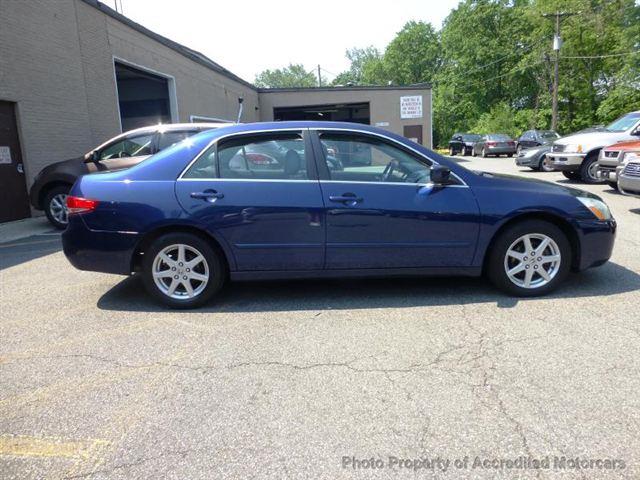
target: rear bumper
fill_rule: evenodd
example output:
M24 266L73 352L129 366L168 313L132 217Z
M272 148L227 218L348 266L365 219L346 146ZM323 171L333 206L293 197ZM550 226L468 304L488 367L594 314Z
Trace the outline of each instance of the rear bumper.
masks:
M132 257L139 238L139 234L90 230L82 219L80 215L75 215L69 217L69 223L62 236L63 252L72 265L78 269L83 270L125 275L129 275L132 270Z
M489 154L515 154L516 150L515 146L513 147L491 147L485 146L486 153Z
M614 219L606 222L595 220L584 220L578 222L580 239L580 260L576 270L582 270L599 266L607 262L611 256L615 240L617 225Z
M547 156L551 161L551 163L554 169L560 171L574 171L579 169L585 157L585 154L579 153L571 153L557 152L555 153L548 153Z

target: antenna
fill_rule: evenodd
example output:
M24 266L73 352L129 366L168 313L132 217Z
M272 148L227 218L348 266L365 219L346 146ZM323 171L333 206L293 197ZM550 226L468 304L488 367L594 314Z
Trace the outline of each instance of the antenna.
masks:
M243 101L244 101L243 97L239 97L238 99L239 107L237 119L237 122L239 125L243 111Z

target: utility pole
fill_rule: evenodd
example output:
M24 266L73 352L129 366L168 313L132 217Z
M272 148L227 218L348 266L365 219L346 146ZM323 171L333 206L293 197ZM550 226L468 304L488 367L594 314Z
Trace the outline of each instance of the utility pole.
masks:
M555 18L555 33L553 43L553 49L555 53L554 60L554 73L552 99L552 122L551 129L555 131L558 125L558 101L559 79L559 65L560 49L562 45L562 40L560 36L560 19L574 15L576 13L562 12L557 11L553 14L542 14L544 18Z
M317 68L318 86L318 87L322 87L321 70L320 64L318 64Z

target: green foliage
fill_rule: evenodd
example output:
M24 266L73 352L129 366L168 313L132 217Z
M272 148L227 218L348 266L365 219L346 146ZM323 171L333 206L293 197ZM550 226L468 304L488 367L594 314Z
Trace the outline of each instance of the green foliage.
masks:
M390 43L383 54L366 58L357 65L358 76L351 77L354 84L407 84L425 82L433 82L434 143L444 145L454 132L485 129L518 135L529 128L549 128L551 123L551 99L553 72L553 57L552 42L555 26L553 19L546 18L542 15L559 11L577 13L562 20L561 35L564 42L560 57L559 132L565 134L597 124L607 123L625 112L640 109L640 53L601 58L568 58L621 54L640 50L640 7L632 0L462 0L444 21L442 28L438 33L426 22L408 22Z
M342 85L342 86L351 84L355 85L363 83L363 79L364 69L367 64L378 61L381 57L380 53L373 45L365 48L354 48L346 50L346 57L351 61L350 69L337 75L332 82L332 85L337 86Z
M313 71L309 72L305 70L304 66L300 64L292 64L281 69L266 70L257 75L254 82L256 86L263 88L283 88L306 87L313 87L317 85L317 77Z

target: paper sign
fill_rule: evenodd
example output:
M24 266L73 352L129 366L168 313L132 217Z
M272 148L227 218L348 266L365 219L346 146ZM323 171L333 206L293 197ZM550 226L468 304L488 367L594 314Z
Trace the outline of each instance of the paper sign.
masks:
M0 164L10 164L12 163L11 152L10 147L6 146L0 146Z
M401 119L421 118L423 117L422 100L422 96L420 95L418 96L404 96L400 97L400 101Z

